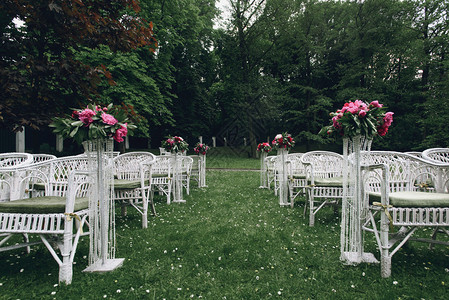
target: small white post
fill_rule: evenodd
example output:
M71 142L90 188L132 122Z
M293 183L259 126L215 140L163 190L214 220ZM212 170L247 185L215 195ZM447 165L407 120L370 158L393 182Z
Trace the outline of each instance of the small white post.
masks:
M203 142L203 137L201 136L199 136L199 143L202 144Z
M63 140L62 136L58 134L57 136L56 134L56 151L58 152L62 152L63 150Z
M22 128L24 129L20 132L17 132L16 135L16 152L25 152L25 127Z
M247 141L246 137L242 139L244 140L244 146L247 146Z
M224 145L226 148L227 144L227 140L226 137L222 138L224 139Z
M212 137L212 147L214 147L215 149L216 145L216 137Z

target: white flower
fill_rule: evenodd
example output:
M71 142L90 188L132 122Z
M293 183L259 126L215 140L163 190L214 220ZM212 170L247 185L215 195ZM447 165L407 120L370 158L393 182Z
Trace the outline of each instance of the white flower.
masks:
M275 137L275 139L277 139L282 138L282 134L277 134Z
M55 295L56 293L56 291L52 291L51 294L51 295Z
M393 284L396 285L398 284L398 281L393 281Z
M121 290L119 289L118 288L116 292L118 293L121 293Z

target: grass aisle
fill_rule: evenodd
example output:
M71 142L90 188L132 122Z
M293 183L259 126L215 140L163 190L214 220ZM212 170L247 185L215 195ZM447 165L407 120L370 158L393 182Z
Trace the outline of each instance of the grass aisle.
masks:
M355 267L342 265L339 260L339 221L329 207L319 214L315 227L309 227L303 213L302 201L294 209L279 207L278 202L272 191L258 189L260 173L249 171L208 171L207 180L208 188L192 188L191 195L186 197L188 203L167 205L162 197L157 197L156 208L160 216L150 218L148 230L141 229L140 217L130 208L127 218L117 217L118 256L126 259L122 267L113 272L102 274L81 273L87 264L88 243L85 237L77 253L72 286L57 286L58 268L48 251L41 246L34 248L29 256L20 250L0 253L0 299L237 299L267 299L272 298L301 299L443 299L448 295L449 275L448 247L439 246L432 252L426 251L426 245L413 244L407 249L400 251L393 260L393 277L386 279L381 279L379 265L362 264ZM372 244L370 251L376 251Z

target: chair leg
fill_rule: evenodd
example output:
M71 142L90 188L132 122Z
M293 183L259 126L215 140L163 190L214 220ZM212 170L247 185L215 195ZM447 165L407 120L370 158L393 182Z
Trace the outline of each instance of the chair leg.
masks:
M127 214L127 205L123 199L121 202L121 213L122 217L125 217Z
M157 216L157 215L154 203L154 192L152 189L149 193L149 204L151 205L151 209L153 216Z
M67 285L71 284L72 279L73 275L73 267L71 259L71 255L73 244L72 237L73 225L73 221L68 221L66 218L64 226L63 242L62 246L61 251L62 260L60 261L59 272L59 282Z
M148 201L144 191L142 194L142 228L144 229L148 228Z
M309 209L309 226L312 227L314 226L315 217L314 208L314 202L313 191L311 190L310 189L308 195Z
M385 213L381 214L380 232L380 236L381 244L382 246L380 250L381 254L381 275L384 279L391 276L391 261L392 259L389 253L389 221Z

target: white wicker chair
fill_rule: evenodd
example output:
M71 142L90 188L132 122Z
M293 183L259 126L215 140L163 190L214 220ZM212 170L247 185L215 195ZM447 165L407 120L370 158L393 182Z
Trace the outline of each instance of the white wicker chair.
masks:
M274 163L276 156L267 156L265 159L266 168L267 176L267 185L268 189L271 189L271 185L274 184L275 180L275 170Z
M294 202L296 197L306 195L306 189L307 183L305 167L301 160L303 153L293 153L287 155L287 161L289 165L288 168L289 172L288 177L288 185L289 189L290 201Z
M59 281L66 284L71 284L73 273L72 268L79 238L83 233L82 229L88 216L90 177L88 171L78 171L75 166L87 166L87 159L79 157L70 157L51 160L18 168L13 171L20 173L19 187L24 190L26 194L33 197L26 197L12 201L0 202L0 252L25 247L29 250L30 245L41 243L45 245L59 265ZM24 235L24 243L8 245L7 241L15 234ZM40 236L40 241L30 241L27 234L34 234ZM40 191L37 193L32 192L36 187ZM9 172L4 168L0 173ZM60 250L59 256L55 248ZM74 162L81 159L79 164Z
M173 158L168 155L163 155L161 156L157 156L152 168L152 180L151 201L153 201L154 194L156 191L160 194L164 194L167 198L167 204L171 204L171 199L173 179Z
M187 195L191 194L190 193L190 182L193 164L193 158L189 156L182 156L181 167L182 185L186 190Z
M156 159L155 155L149 152L131 152L119 155L113 159L115 176L114 183L114 201L120 201L122 205L122 215L126 215L126 206L133 206L142 216L142 228L147 228L148 224L148 205L150 204L153 215L156 215L156 211L150 194L151 190L152 174L152 166Z
M309 208L309 226L314 226L315 220L315 216L321 208L327 205L330 205L334 207L334 212L337 212L339 203L343 197L343 156L337 153L326 151L312 151L303 154L301 157L301 161L305 168L307 183L307 201L305 211L306 211L308 202Z
M188 156L192 158L192 166L190 176L191 180L196 181L198 184L198 188L200 185L200 173L199 175L200 169L200 159L199 155L190 155Z
M381 261L381 277L389 277L391 273L391 264L393 255L408 241L414 240L418 241L449 245L447 241L436 240L437 232L443 232L447 238L449 234L447 228L449 224L449 164L438 164L427 161L415 156L402 153L387 153L382 159L380 152L369 154L364 154L365 165L367 161L373 161L372 157L366 161L366 156L378 156L373 160L381 162L377 164L369 164L363 168L364 193L368 202L367 221L362 229L374 233L380 253ZM417 230L424 227L430 227L434 229L431 239L413 239L412 237ZM391 231L394 227L398 228L397 232Z
M171 155L171 152L170 151L166 151L164 147L159 147L160 155Z

